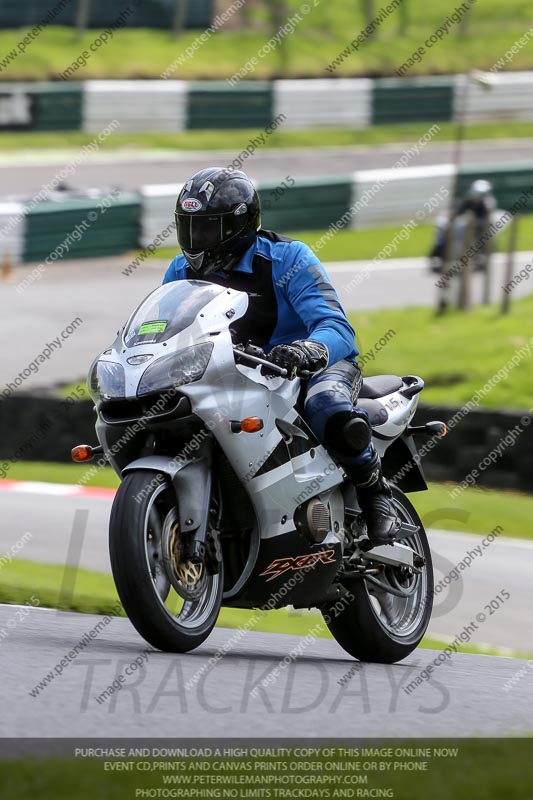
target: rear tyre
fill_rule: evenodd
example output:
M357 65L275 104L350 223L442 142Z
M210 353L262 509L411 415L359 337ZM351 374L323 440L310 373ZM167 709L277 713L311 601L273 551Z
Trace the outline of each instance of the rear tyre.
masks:
M401 572L397 568L387 567L379 577L380 586L368 579L358 578L344 584L354 597L349 603L341 602L342 607L339 612L339 603L321 608L326 622L336 641L353 657L366 662L393 663L404 659L417 647L424 635L431 617L433 601L433 572L430 548L421 520L411 503L399 489L391 484L394 504L402 521L419 526L419 532L401 541L426 559L421 573L410 576ZM406 595L401 598L386 590L382 585L391 587Z
M119 597L130 620L141 636L155 648L170 652L186 652L198 646L208 637L216 623L220 609L223 589L223 564L215 575L208 573L204 567L198 580L195 570L179 562L179 528L175 493L167 476L151 471L137 471L126 475L116 494L111 513L109 532L109 543L112 572ZM189 600L176 591L175 587L182 588Z

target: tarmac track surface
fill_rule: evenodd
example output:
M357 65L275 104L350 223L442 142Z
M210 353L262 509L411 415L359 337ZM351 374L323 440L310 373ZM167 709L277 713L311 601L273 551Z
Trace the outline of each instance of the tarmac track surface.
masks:
M142 185L182 182L206 165L226 167L239 157L240 149L236 146L235 150L219 151L143 151L134 155L120 152L97 153L78 166L74 175L66 180L68 185L78 188L102 187L114 185L125 191L137 191ZM251 157L241 161L243 167L254 180L282 180L288 175L296 179L315 176L348 175L355 170L384 169L390 168L416 143L414 139L405 143L375 146L266 149L256 149ZM0 160L1 191L3 196L34 196L58 174L62 168L78 155L82 148L61 153L28 153L5 156ZM531 160L533 144L531 139L489 141L468 141L464 143L463 161L471 165L524 163ZM453 159L453 143L427 144L409 159L409 167L451 163ZM323 140L327 141L328 132L325 128Z
M261 686L256 696L250 693L302 641L298 637L249 631L210 669L207 662L237 632L217 628L205 643L187 655L152 653L125 618L114 618L84 650L34 698L30 692L101 618L32 608L14 626L9 622L24 612L15 606L0 606L0 628L9 631L2 643L2 680L4 696L0 729L2 737L280 737L366 737L493 736L524 733L533 729L533 685L527 677L506 694L501 686L528 662L485 656L457 655L440 667L415 690L406 693L405 688L436 655L435 651L418 650L402 662L394 665L361 664L351 659L334 641L314 639L283 669L265 690ZM124 675L123 687L106 699L96 700L119 675ZM351 670L344 686L337 682ZM138 670L131 667L138 660Z

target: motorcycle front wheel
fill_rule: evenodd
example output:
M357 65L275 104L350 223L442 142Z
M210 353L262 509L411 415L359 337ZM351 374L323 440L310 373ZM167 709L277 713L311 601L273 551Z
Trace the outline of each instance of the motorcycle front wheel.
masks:
M208 637L216 623L221 606L223 587L223 563L215 575L208 572L205 565L179 560L183 548L180 536L176 495L167 476L151 471L139 470L126 475L116 494L111 513L109 531L109 544L112 573L119 597L128 617L140 635L155 648L169 652L187 652L197 647Z
M340 610L339 604L322 607L326 623L337 642L351 655L364 662L393 663L406 658L419 644L424 635L430 621L433 605L434 583L431 553L426 533L417 512L404 494L393 485L393 497L397 512L401 520L419 528L418 532L400 541L411 548L426 561L420 572L409 573L396 567L385 567L379 576L362 577L351 580L344 584L351 598L348 602L342 601Z

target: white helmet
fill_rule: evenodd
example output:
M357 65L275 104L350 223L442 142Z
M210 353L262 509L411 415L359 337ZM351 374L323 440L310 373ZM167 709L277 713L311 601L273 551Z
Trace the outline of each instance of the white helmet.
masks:
M492 185L488 180L480 179L473 182L470 187L468 191L468 199L479 200L487 198L492 195L493 189Z

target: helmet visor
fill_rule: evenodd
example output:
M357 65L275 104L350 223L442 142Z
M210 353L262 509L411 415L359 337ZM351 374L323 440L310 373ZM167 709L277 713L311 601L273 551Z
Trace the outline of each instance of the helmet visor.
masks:
M244 224L243 218L236 215L232 212L216 215L198 215L176 212L176 218L178 241L182 249L196 251L216 248L239 233Z

